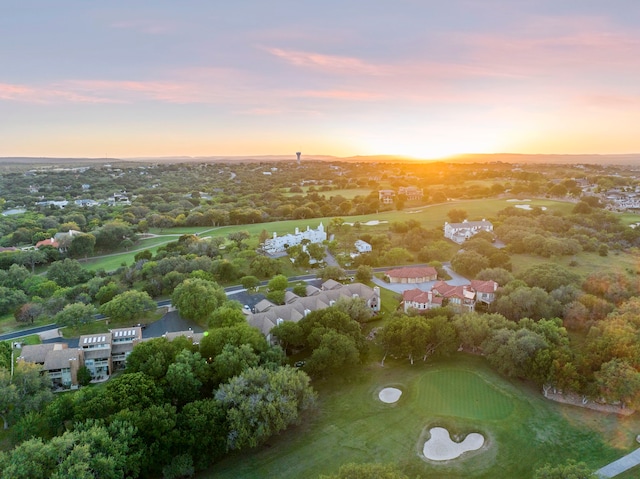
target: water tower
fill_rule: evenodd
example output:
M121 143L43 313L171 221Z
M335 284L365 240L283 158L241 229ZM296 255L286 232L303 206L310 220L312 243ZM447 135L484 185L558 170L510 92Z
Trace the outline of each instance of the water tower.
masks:
M301 152L296 152L297 160L298 165L300 165L301 159Z

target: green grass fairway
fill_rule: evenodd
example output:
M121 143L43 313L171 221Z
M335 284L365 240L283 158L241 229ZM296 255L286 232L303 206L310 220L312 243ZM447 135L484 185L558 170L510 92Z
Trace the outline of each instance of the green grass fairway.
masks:
M274 438L264 447L230 456L199 478L313 478L336 471L345 462L395 462L411 477L456 478L531 478L536 468L547 462L559 463L571 458L586 462L595 470L635 448L635 435L640 429L640 419L622 418L546 401L538 392L523 384L510 382L495 374L481 358L457 355L449 360L420 362L412 366L405 362L389 363L383 368L374 362L351 380L329 380L316 385L320 395L319 408L300 425ZM485 447L460 459L442 463L428 463L420 458L426 427L444 426L456 435L478 432L485 436ZM398 387L404 392L396 405L379 402L378 392L385 387Z

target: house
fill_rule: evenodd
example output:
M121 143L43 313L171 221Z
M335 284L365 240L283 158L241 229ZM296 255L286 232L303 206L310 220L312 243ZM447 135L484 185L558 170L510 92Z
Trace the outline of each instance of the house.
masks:
M110 333L98 333L100 334L84 335L80 336L79 341L79 348L84 354L85 365L89 371L93 379L106 379L113 373L113 366L111 356L111 344L112 338Z
M77 374L80 367L84 365L84 359L83 352L75 348L69 349L66 344L55 344L55 348L47 354L43 366L43 371L47 372L54 388L78 388L78 379Z
M327 239L327 235L324 229L323 223L321 222L317 229L311 230L308 225L306 231L301 232L299 228L295 228L295 233L278 237L276 232L273 233L273 238L266 240L263 244L263 250L269 254L272 254L284 252L289 247L300 244L305 240L307 240L311 243L321 243Z
M423 189L420 189L414 186L408 186L406 187L400 187L398 190L398 195L404 195L407 200L421 200L423 197Z
M405 313L412 309L421 311L443 306L443 298L434 294L432 291L423 291L416 287L415 289L409 290L403 292L403 305Z
M471 287L476 293L476 301L480 301L486 304L491 304L495 299L495 293L498 287L498 283L494 281L490 280L485 281L479 280L471 280Z
M431 291L435 294L447 300L449 304L459 311L473 311L475 308L476 298L475 291L467 285L450 285L443 281L440 281L433 285Z
M394 200L395 196L395 191L386 189L384 190L380 190L378 191L379 197L379 201L384 204L392 204Z
M79 199L74 201L74 202L77 206L84 207L90 207L99 205L98 201L96 201L92 199Z
M320 310L332 306L339 298L363 298L371 310L377 313L380 309L380 291L378 287L371 288L361 283L354 283L343 285L333 280L327 280L321 288L307 287L307 297L300 297L292 293L288 297L288 301L283 305L276 305L266 300L259 302L255 307L255 313L246 312L248 324L257 328L266 336L268 341L272 340L270 332L273 327L288 321L297 322L313 311Z
M57 388L61 387L68 388L78 386L77 374L78 370L84 363L84 359L82 351L75 349L69 349L66 343L46 343L35 345L26 345L22 348L21 355L18 360L37 364L42 366L42 371L47 372L52 382L52 385Z
M437 270L433 267L429 266L425 267L420 267L406 267L393 269L386 272L385 276L389 281L391 283L403 283L407 284L416 283L423 283L437 280Z
M444 228L444 236L459 244L460 244L474 235L482 231L493 232L493 227L492 223L484 219L481 221L469 221L465 220L461 223L445 223Z
M495 281L490 281L473 280L467 285L450 285L443 281L439 281L432 286L430 290L424 291L417 288L403 292L403 303L404 311L407 312L411 309L421 311L443 306L445 299L447 304L462 312L469 311L473 311L478 303L491 304L495 299L495 295L498 285Z
M112 342L111 340L111 358L112 366L114 371L124 369L126 365L126 359L132 351L135 345L139 343L142 339L142 328L138 326L138 327L111 329Z
M356 240L358 241L355 241L354 246L355 247L357 252L356 256L360 254L367 253L372 251L372 245L360 239Z
M72 241L74 236L85 234L76 230L70 230L67 232L59 232L55 234L53 238L48 239L37 242L35 246L36 249L45 246L51 246L63 252L67 251Z
M58 249L60 245L59 246L59 242L54 239L56 238L48 238L50 239L42 240L36 243L35 248L37 249L41 247L48 246Z
M55 343L43 343L45 344L29 345L24 345L21 351L21 356L17 359L27 362L43 365L46 359L46 354L53 350L55 347Z

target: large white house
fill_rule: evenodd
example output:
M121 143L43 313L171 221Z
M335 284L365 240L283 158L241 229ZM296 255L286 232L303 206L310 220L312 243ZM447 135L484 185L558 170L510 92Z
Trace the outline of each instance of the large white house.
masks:
M459 244L463 243L463 242L481 231L493 232L493 227L492 223L484 219L481 221L469 221L465 220L461 223L445 223L444 228L444 236Z
M300 244L306 239L311 243L321 243L327 239L327 235L324 229L323 223L321 222L317 229L311 230L308 225L306 230L301 233L297 227L294 234L288 234L279 237L274 231L273 238L266 240L263 245L263 249L266 253L271 254L283 252L289 247Z

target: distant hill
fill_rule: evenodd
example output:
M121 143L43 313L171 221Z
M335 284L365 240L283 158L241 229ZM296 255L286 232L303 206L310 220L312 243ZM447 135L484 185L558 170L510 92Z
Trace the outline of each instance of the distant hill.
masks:
M508 163L551 164L591 164L614 165L640 165L640 154L535 154L496 153L492 154L465 154L442 158L426 159L420 159L396 155L371 155L344 157L339 157L327 155L302 155L302 162L309 161L387 162L431 162L482 163L500 162ZM295 155L254 155L232 156L195 156L138 157L118 158L64 158L42 157L0 157L0 166L19 165L24 166L68 166L118 164L123 164L140 162L151 163L197 163L220 162L247 162L296 161Z

